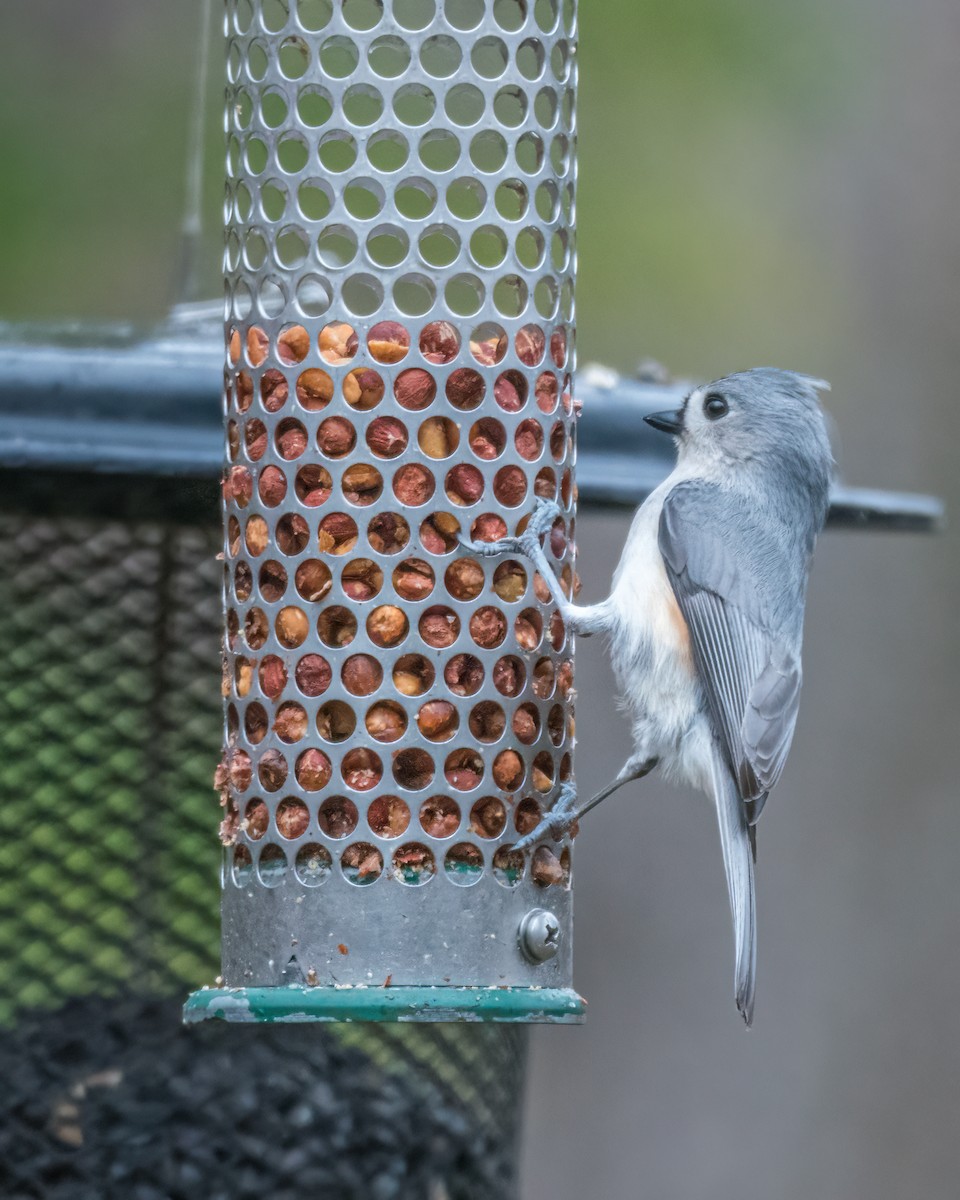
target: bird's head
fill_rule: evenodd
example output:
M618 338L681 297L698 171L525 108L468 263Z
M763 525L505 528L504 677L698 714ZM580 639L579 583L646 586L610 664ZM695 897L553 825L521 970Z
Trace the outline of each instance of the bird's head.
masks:
M733 374L694 389L678 411L652 414L644 419L655 428L673 435L677 440L679 461L698 476L721 479L727 471L740 471L753 465L808 472L819 478L829 479L832 458L818 391L828 389L828 383L799 373L771 368L758 368Z

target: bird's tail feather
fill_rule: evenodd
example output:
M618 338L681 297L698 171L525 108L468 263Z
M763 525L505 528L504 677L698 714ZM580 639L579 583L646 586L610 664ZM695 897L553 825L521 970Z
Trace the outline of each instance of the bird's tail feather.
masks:
M737 1006L747 1026L752 1024L754 1009L756 966L756 925L754 863L744 806L731 773L720 750L716 747L713 757L712 778L729 896L734 928L736 961L735 970L735 993Z

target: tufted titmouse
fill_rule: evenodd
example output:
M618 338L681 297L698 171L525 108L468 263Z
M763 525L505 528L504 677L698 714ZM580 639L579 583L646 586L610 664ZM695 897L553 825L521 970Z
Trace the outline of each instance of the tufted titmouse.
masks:
M565 596L539 541L560 513L555 504L539 502L522 536L470 547L477 554L521 553L530 558L548 585L569 631L583 635L607 633L623 702L632 724L634 751L611 784L578 808L573 787L564 787L542 824L517 845L524 850L546 837L561 838L580 817L628 781L642 777L659 765L671 780L692 784L712 795L716 806L735 936L735 992L737 1007L749 1027L754 1011L756 955L754 875L756 821L783 768L795 728L800 692L802 627L810 559L827 512L832 456L816 392L828 384L801 374L764 368L731 375L692 391L679 411L647 415L647 423L677 438L678 462L669 477L651 493L635 514L608 600L588 607L575 606Z

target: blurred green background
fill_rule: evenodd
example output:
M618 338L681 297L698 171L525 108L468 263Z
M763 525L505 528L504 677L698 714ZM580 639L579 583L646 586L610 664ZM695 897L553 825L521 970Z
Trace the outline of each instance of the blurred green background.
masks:
M588 1195L654 1197L659 1200L955 1199L960 1168L960 1041L957 1037L960 819L952 745L960 717L956 612L960 550L951 531L936 539L831 535L821 544L810 598L804 703L790 766L764 821L760 851L760 990L756 1030L744 1036L729 1001L729 924L713 822L700 801L649 780L598 811L577 846L578 985L592 1003L585 1029L535 1031L525 1161L527 1200ZM652 355L680 374L704 378L763 362L829 377L840 464L849 482L939 492L954 511L960 496L956 446L960 159L960 9L953 0L602 0L581 3L578 344L581 364L597 359L625 371ZM194 91L199 5L187 0L32 0L4 12L8 53L0 83L0 319L118 318L149 325L177 296L187 136ZM580 787L591 793L628 750L603 657L589 642L578 653ZM210 77L202 292L219 295L220 67ZM586 600L603 595L626 529L624 519L585 512L578 526Z
M579 338L582 356L629 369L642 351L689 371L710 371L715 363L806 360L811 369L826 370L839 351L836 327L856 302L847 275L835 271L845 232L824 171L824 150L835 152L861 121L892 52L888 30L856 23L852 12L820 0L799 5L751 0L606 0L581 6ZM162 5L116 0L74 6L61 0L38 0L7 12L8 45L17 48L4 73L0 130L3 146L0 313L8 317L102 316L145 322L160 315L174 296L179 255L177 229L183 204L187 130L194 96L199 8L196 0L168 0ZM220 58L215 55L210 74L207 132L205 293L218 295L218 231L221 178ZM802 227L818 215L817 238Z

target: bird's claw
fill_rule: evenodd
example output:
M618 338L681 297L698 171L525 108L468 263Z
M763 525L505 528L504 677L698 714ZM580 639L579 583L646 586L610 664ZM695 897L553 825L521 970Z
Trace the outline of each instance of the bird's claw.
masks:
M512 554L522 553L519 537L510 537L493 542L485 542L475 543L458 532L456 539L462 548L479 557L495 557L505 554L514 553Z
M529 559L534 557L539 549L541 537L550 530L555 520L563 514L555 501L538 498L534 509L522 534L488 543L475 543L458 533L457 540L463 548L480 557L494 557L506 554L519 554Z
M531 514L521 539L529 535L537 540L550 530L554 523L562 514L560 507L555 501L539 497Z
M570 833L578 818L576 807L577 793L573 784L563 784L553 806L533 830L520 839L513 848L524 853L537 843L546 840L557 842Z

